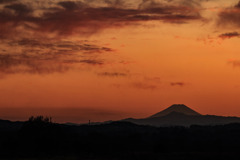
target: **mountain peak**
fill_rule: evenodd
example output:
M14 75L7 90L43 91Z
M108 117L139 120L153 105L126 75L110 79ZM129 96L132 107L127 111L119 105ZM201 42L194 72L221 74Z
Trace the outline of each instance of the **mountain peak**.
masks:
M162 111L155 114L149 117L152 118L165 116L173 112L177 112L182 114L195 116L200 115L202 115L195 111L183 104L173 104L173 105Z

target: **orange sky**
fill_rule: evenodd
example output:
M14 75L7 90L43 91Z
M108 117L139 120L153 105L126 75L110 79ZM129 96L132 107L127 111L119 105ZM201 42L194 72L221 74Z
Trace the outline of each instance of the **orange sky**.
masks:
M95 121L116 120L129 117L139 118L149 116L175 103L183 103L203 114L210 114L230 116L240 116L240 56L239 52L240 24L240 3L236 0L178 0L169 1L165 0L134 0L130 1L124 0L67 0L49 1L14 0L8 1L0 0L0 119L25 120L30 116L41 114L51 116L58 122L74 122L83 123L89 120Z

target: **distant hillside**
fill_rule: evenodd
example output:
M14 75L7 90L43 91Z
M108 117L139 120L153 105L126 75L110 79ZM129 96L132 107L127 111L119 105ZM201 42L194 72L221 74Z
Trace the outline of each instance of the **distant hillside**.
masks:
M0 131L4 131L7 130L5 131L14 130L19 130L22 126L24 122L14 122L7 120L0 120Z

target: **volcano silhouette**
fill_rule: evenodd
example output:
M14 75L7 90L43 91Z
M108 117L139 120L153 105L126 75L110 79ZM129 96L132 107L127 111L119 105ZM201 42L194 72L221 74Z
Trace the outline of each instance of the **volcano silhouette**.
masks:
M151 118L165 116L173 112L175 112L187 115L198 116L202 114L199 114L199 113L195 111L183 104L175 104L171 106L166 109L151 116L149 117Z
M123 121L129 122L141 125L162 126L182 126L201 125L219 125L233 123L240 123L240 118L238 117L228 117L212 115L202 115L183 104L174 104L166 109L151 116L146 118L138 119L130 118L122 120Z

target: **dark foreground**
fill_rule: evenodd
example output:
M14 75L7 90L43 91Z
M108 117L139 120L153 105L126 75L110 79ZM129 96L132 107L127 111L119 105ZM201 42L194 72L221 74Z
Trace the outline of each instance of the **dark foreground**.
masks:
M240 124L233 124L213 126L192 126L187 128L183 127L158 127L142 126L124 122L115 122L108 124L88 126L89 125L76 126L72 126L52 123L48 121L40 120L32 120L24 123L0 122L0 159L38 160L76 160L80 159L85 160L149 160L171 160L175 159L180 160L193 160L216 159L223 160L236 159L240 159Z

